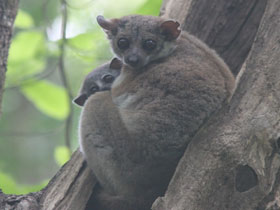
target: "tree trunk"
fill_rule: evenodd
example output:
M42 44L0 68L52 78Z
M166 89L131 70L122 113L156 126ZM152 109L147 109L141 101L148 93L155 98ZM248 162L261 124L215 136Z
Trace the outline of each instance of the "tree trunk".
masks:
M5 75L7 67L7 60L9 47L12 34L12 29L13 25L17 12L18 4L18 0L0 0L0 117L1 115L1 110L2 98L4 87Z
M251 48L253 42L266 5L267 0L252 0L248 1L244 0L210 0L212 1L204 0L164 0L161 10L161 16L171 18L177 20L181 23L181 28L201 39L218 53L225 61L229 66L233 73L237 75Z
M232 210L248 210L252 209L265 210L280 209L277 198L280 193L280 91L280 46L279 42L280 26L280 0L254 0L250 1L240 0L165 0L162 7L161 15L175 19L182 23L182 28L197 36L217 51L225 60L236 75L240 71L238 76L239 84L230 105L219 112L219 114L211 119L192 140L179 164L165 196L157 199L153 206L153 210L215 210L219 209ZM96 183L96 179L87 167L79 151L76 151L69 162L65 165L42 191L24 196L10 196L0 193L0 209L44 209L71 210L84 209Z
M243 66L238 87L229 107L221 110L219 114L209 121L205 127L201 130L191 142L179 164L164 198L159 198L154 204L153 210L181 210L185 209L196 210L215 210L219 209L238 210L251 210L280 209L279 201L280 185L280 72L280 36L280 2L276 0L269 0L249 56Z

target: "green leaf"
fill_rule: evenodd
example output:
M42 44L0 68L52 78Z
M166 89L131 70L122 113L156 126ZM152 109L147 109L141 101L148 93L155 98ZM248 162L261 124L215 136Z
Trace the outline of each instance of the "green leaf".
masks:
M43 71L44 68L46 64L45 60L41 59L29 59L24 62L20 63L9 63L8 66L8 70L6 76L7 76L5 85L6 84L7 86L12 85L17 85L22 81L26 79L30 79L30 77Z
M15 27L22 28L29 28L34 26L34 22L31 15L30 15L26 12L20 9L19 9L18 13L16 17L15 24L14 22Z
M26 32L21 32L17 34L17 35L13 40L10 48L8 60L8 63L15 63L24 62L29 59L34 57L40 53L45 51L45 46L43 33L38 31L24 31Z
M56 147L54 154L56 162L59 166L61 166L65 164L70 158L71 154L70 150L67 147L63 146L58 146L60 147Z
M7 85L13 85L17 84L21 81L38 73L42 71L45 66L46 62L46 46L44 38L43 33L38 31L30 31L26 32L21 32L13 39L8 59Z
M80 60L87 63L91 63L91 64L96 60L100 60L98 59L103 58L108 54L109 44L105 37L103 32L101 30L97 31L97 30L93 32L89 32L78 35L72 38L68 39L68 50L69 48L68 55L70 56L74 56Z
M2 189L5 194L8 194L17 193L17 186L13 178L7 174L6 174L2 172L0 172L0 189Z
M37 185L23 185L16 183L14 179L9 175L0 171L0 189L2 189L5 194L17 194L17 195L30 193L31 192L35 192L40 190L45 186L47 185L48 181L49 180L46 180L41 183Z
M64 88L61 87L49 82L45 80L40 80L42 81L33 81L28 84L30 85L26 85L22 87L21 88L22 93L42 112L47 115L56 119L62 120L66 118L68 116L69 112L69 102L67 94Z
M94 46L94 41L96 37L96 33L82 33L84 34L80 34L72 38L68 39L68 44L78 49L85 50L91 50Z
M107 42L103 32L99 30L96 30L96 31L84 33L78 35L74 37L68 39L67 41L71 48L72 47L81 50L87 51L91 50L90 51L97 49L97 47L104 43L105 41Z
M146 15L154 15L158 16L160 11L160 8L162 4L162 0L146 0L146 1L136 12L137 14Z

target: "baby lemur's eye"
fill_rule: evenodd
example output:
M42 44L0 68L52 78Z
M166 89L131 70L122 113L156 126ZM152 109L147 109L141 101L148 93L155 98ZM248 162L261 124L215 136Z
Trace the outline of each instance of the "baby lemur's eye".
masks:
M97 86L92 86L90 89L91 92L94 93L98 91L99 91L99 87Z
M146 39L143 43L143 48L148 51L151 51L155 49L157 44L156 41L149 39L147 41Z
M108 74L103 76L102 75L102 79L101 77L102 81L104 81L106 83L112 83L114 81L114 77L112 75Z
M117 41L119 42L117 43L119 48L123 50L127 49L128 47L129 49L129 40L125 38L121 38Z

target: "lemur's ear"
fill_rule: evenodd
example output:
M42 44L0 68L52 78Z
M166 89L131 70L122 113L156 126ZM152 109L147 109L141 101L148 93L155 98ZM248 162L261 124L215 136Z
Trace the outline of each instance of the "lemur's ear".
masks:
M85 102L87 99L88 98L86 94L82 94L78 96L73 100L73 104L74 103L79 106L84 106Z
M166 40L171 41L177 39L181 32L181 30L179 28L180 24L176 21L170 20L168 20L161 23L160 28L161 32L166 38Z
M113 58L111 62L109 67L112 69L115 69L120 70L122 67L122 62L117 58Z
M103 29L107 34L110 32L113 34L116 34L119 22L119 19L112 19L108 20L103 17L104 16L99 15L98 17L97 15L97 22Z

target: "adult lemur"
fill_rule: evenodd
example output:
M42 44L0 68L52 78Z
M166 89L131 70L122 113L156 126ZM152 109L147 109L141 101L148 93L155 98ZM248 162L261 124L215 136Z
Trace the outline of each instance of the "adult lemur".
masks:
M156 197L163 195L178 163L191 139L207 119L225 103L230 99L234 88L234 78L227 66L217 54L196 38L185 32L180 32L178 22L150 16L131 15L118 19L107 20L101 16L97 16L97 21L107 34L113 50L118 58L124 63L120 75L113 84L111 91L97 93L89 97L84 107L80 124L81 138L81 146L88 164L93 170L103 189L100 198L107 201L96 204L96 209L135 210L148 210Z

